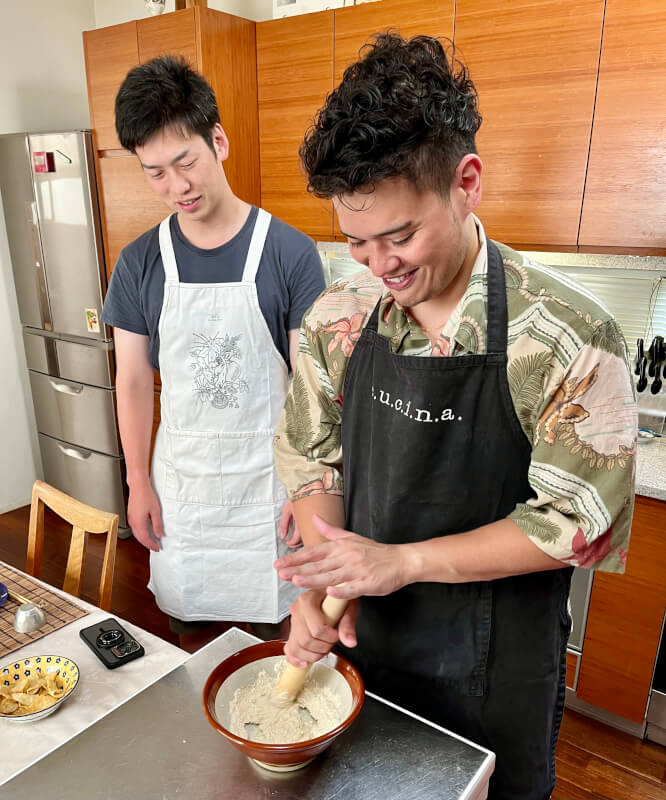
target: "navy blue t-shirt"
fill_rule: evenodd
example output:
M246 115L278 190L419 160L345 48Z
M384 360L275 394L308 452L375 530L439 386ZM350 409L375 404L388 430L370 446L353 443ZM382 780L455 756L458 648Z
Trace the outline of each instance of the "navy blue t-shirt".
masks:
M325 287L321 261L313 242L305 235L272 216L256 278L259 305L276 346L289 367L288 331L299 328L304 314ZM159 338L158 325L162 307L165 279L159 244L158 225L125 247L121 252L111 277L101 317L105 324L150 337L150 361L155 369L159 369ZM180 281L186 283L219 283L241 281L243 271L258 210L253 206L243 227L229 242L208 251L190 244L181 231L175 214L171 216L170 226Z

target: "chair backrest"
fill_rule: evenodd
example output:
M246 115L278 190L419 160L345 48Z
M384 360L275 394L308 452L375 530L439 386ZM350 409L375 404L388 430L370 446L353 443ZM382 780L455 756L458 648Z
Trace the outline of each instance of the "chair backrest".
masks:
M75 596L79 597L88 533L96 534L103 533L107 535L99 589L98 607L110 611L112 586L115 563L118 524L119 518L117 514L102 511L77 500L38 479L33 485L30 516L26 572L36 577L41 577L44 541L44 504L72 526L72 532L63 590Z

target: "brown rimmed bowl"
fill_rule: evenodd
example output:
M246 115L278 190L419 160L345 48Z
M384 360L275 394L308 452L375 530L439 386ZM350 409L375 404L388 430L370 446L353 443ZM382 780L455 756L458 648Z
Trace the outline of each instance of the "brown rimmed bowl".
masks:
M230 702L237 688L251 684L262 669L270 671L276 658L283 657L284 641L268 641L247 647L224 660L209 675L203 691L203 705L206 716L210 724L240 751L261 766L273 771L289 771L304 767L351 726L362 708L365 695L364 685L358 670L343 657L331 654L313 666L315 677L331 687L341 700L345 715L343 721L336 727L317 738L293 743L279 744L270 744L251 741L232 733L230 729Z

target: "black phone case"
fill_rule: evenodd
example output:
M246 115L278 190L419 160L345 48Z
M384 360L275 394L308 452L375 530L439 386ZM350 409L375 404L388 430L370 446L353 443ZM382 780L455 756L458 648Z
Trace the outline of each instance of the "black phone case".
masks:
M146 654L143 646L133 637L113 618L109 618L91 626L81 629L79 633L82 639L108 669L114 669Z

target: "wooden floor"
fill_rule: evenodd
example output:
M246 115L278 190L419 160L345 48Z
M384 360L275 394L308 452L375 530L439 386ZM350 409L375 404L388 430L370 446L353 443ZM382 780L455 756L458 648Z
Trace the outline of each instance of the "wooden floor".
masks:
M640 740L566 709L557 750L557 784L551 800L666 800L666 748ZM179 640L170 630L166 617L157 607L151 594L146 587L148 579L148 552L133 539L118 540L118 546L111 612L177 645ZM29 507L0 516L0 559L19 568L25 568ZM47 511L45 522L47 534L45 546L43 579L54 585L62 585L68 541L68 532L61 522ZM90 534L82 594L83 598L94 603L104 545Z

